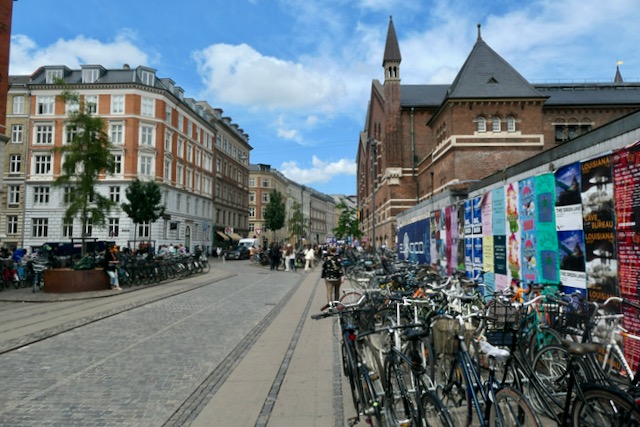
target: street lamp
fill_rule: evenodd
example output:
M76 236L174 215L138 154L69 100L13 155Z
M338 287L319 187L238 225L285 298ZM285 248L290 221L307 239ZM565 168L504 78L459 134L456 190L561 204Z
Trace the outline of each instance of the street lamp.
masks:
M369 141L371 148L371 184L372 206L372 248L375 249L376 241L376 234L375 226L376 228L375 197L375 167L376 145L376 141L372 137Z

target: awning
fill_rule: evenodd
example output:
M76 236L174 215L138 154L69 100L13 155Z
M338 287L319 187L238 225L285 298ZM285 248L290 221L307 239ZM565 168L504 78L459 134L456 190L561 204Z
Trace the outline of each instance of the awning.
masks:
M230 238L230 237L223 233L219 231L215 232L222 238L225 240L229 240Z
M236 233L230 233L229 236L232 239L230 240L238 241L244 238Z

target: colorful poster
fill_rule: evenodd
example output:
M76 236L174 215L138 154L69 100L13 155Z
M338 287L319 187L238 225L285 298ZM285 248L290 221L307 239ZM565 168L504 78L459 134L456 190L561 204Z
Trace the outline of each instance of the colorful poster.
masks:
M467 277L473 277L473 238L469 237L464 237L465 251L465 270Z
M535 181L536 180L532 177L519 181L519 196L520 212L519 219L521 230L521 256L522 280L527 284L538 284L538 270L537 266L539 261L537 238L536 210L537 212Z
M521 229L519 225L519 204L518 183L510 183L505 188L506 216L507 240L507 274L509 282L521 280Z
M478 196L472 199L472 234L475 236L482 235L482 196Z
M492 192L488 192L483 195L482 202L481 212L482 224L482 236L489 236L493 235L493 223L492 216L493 218L492 196Z
M577 290L586 296L586 281L584 247L584 236L582 230L567 230L558 232L558 240L560 259L560 278L566 293L572 293Z
M536 228L537 241L539 257L538 270L539 283L546 284L559 284L558 245L556 228L555 223L555 179L553 174L548 173L535 177L536 198L537 202L536 211L537 215Z
M473 278L475 279L482 280L483 266L483 239L480 235L473 238Z
M555 210L556 216L556 231L567 230L575 230L582 229L582 212L580 188L581 173L580 168L580 163L577 162L558 169L555 173L556 187L556 206Z
M472 231L472 201L470 200L465 200L464 203L464 232L465 236L469 236L473 234Z
M495 285L495 290L502 290L508 287L507 266L507 255L506 236L502 235L494 235L494 249L493 253L494 257Z
M450 211L450 222L451 220L450 229L450 237L451 243L449 247L450 253L451 254L450 267L451 270L457 270L458 266L458 241L459 237L458 222L458 207L454 205L449 207ZM449 237L449 231L447 235Z
M619 295L619 289L617 279L617 254L615 242L615 222L613 179L611 168L611 155L607 155L581 162L581 193L583 213L583 226L585 241L587 292L589 300L596 301L603 301L610 297Z
M430 224L428 219L423 219L401 227L398 231L398 259L405 260L422 264L430 264L430 237L429 228Z
M506 222L506 218L505 214L506 212L505 199L505 191L504 187L492 190L492 229L493 235L506 235L505 226Z
M435 267L438 263L438 258L437 245L436 241L439 236L438 229L437 231L438 224L435 216L435 212L431 212L429 220L430 224L429 231L430 229L430 248L429 246L431 265Z

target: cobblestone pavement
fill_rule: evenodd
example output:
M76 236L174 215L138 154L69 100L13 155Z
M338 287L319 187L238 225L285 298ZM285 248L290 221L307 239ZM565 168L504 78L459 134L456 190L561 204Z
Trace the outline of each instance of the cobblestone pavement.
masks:
M242 351L243 340L250 344L253 336L257 335L301 280L300 273L271 273L243 262L214 265L209 277L200 276L135 292L126 290L118 295L105 291L78 296L37 294L26 297L26 290L0 293L0 365L3 371L0 386L0 426L151 426L174 425L186 406L189 413L197 413L199 405L205 405L207 401L184 403L193 400L194 390L211 379L217 368Z

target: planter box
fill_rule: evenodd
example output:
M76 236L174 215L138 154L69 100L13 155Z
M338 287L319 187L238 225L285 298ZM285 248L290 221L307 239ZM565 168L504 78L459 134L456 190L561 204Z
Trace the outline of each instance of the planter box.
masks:
M49 269L44 271L44 281L45 285L43 291L49 293L68 293L106 290L110 289L108 274L102 269L86 270L60 269Z

